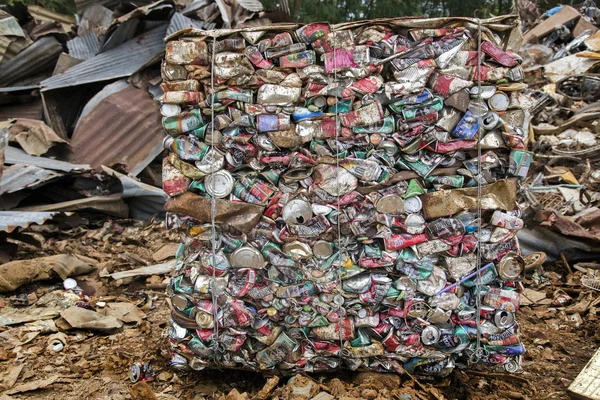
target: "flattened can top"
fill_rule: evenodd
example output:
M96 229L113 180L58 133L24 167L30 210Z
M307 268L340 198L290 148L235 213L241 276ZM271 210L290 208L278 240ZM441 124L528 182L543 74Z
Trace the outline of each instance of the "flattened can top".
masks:
M473 86L469 91L470 95L474 98L478 97L486 100L492 97L496 92L496 87L491 85L487 86L481 86L480 88L477 86Z
M311 219L313 214L311 206L308 202L301 199L295 199L288 202L283 208L282 212L282 216L285 222L292 225L304 224Z
M422 331L421 336L421 341L422 341L424 345L432 345L438 342L440 338L441 334L439 328L433 325L429 325Z
M313 246L313 252L316 257L322 258L326 258L330 257L333 253L333 246L331 243L324 240L318 240Z
M515 321L515 316L513 312L503 310L499 310L495 312L494 319L494 324L499 328L507 328L513 325Z
M421 199L417 196L412 196L414 197L409 197L405 199L404 200L404 208L406 212L413 213L418 213L422 208L422 203Z
M497 267L500 278L506 281L513 281L518 280L524 268L524 261L522 257L515 253L508 253L501 259Z
M251 268L256 269L263 268L264 264L264 258L260 251L250 246L244 246L234 251L230 257L230 263L232 267L236 267Z
M397 215L402 214L405 210L404 201L401 196L392 194L381 197L376 204L376 208L379 213L386 214Z
M489 98L488 103L489 106L492 110L497 111L504 111L508 109L509 103L510 101L508 96L503 92L496 92L494 95Z
M233 188L234 184L234 179L230 172L224 170L220 170L208 176L205 179L205 188L207 193L217 198L223 198L230 194Z
M180 114L182 111L180 106L176 104L175 104L166 103L161 105L160 109L161 113L164 117L171 117Z

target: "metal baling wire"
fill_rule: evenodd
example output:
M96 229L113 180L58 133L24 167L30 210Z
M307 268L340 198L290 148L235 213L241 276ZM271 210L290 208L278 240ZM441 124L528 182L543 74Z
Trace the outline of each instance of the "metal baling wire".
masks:
M481 267L482 263L481 246L482 213L481 204L481 195L482 191L481 176L482 153L481 144L482 116L481 109L478 109L477 119L478 123L477 132L477 152L478 156L477 171L477 223L478 227L477 238L477 267L476 290L476 320L477 334L476 349L474 355L475 363L482 357L481 351L481 280ZM478 27L477 60L477 77L478 93L477 98L478 106L481 105L481 68L482 62L481 41L482 37L481 20L477 18Z
M339 158L340 151L338 138L339 138L338 126L339 122L338 105L339 101L336 94L335 115L335 129L336 153L336 180L337 206L338 210L337 219L337 225L338 247L340 257L338 257L338 262L342 262L342 258L345 252L342 245L341 234L341 228L340 219L341 213L339 187L340 189ZM338 305L339 342L340 342L339 359L339 368L342 368L343 356L343 323L341 309L343 305ZM334 78L334 90L337 83L337 69L336 44L337 40L336 35L332 34L333 38L333 56ZM337 287L341 297L342 295L342 285L340 272L341 264L336 268L337 280ZM333 31L329 23L329 31L333 33Z
M215 364L219 366L219 329L218 325L219 321L218 314L217 296L216 289L217 285L215 284L216 276L216 251L217 243L215 219L216 217L216 201L215 197L211 195L211 236L212 258L212 276L210 288L213 307L213 328L214 332L213 345L212 344L215 360ZM215 149L214 120L214 103L215 99L214 86L214 72L215 62L216 40L217 36L213 33L212 36L211 73L211 152L214 153ZM211 174L215 173L213 166L211 166Z

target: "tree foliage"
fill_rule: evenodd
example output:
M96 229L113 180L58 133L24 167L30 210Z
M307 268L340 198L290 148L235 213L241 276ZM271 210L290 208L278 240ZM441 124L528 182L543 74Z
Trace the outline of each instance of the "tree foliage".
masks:
M285 8L286 2L293 20L300 22L313 22L320 21L339 22L388 17L415 16L425 16L432 17L449 16L486 17L510 13L513 0L263 0L266 9Z

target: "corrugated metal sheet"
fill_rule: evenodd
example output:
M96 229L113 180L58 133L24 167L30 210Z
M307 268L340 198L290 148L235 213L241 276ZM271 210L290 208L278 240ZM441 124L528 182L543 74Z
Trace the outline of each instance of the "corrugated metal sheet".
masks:
M41 168L32 165L16 164L4 169L2 176L0 179L0 195L7 193L13 193L28 188L33 188L49 181L63 176L63 174L54 171Z
M74 164L67 162L52 159L45 157L30 156L22 150L14 147L8 146L5 150L5 164L22 164L33 165L42 168L51 170L68 172L75 171L83 171L91 169L90 165L80 164Z
M75 0L75 5L78 13L80 14L89 6L93 4L99 4L108 8L112 8L124 2L121 0ZM152 2L151 0L136 0L134 1L130 1L127 3L132 3L136 5L141 5L148 4Z
M152 60L156 58L164 51L165 45L163 39L166 32L167 24L149 32L144 33L112 50L100 54L71 68L64 73L45 80L41 83L43 91L114 79L131 75Z
M5 36L14 36L25 37L24 33L19 24L17 19L13 16L9 16L0 20L0 35Z
M100 42L96 33L94 32L84 31L83 35L76 37L71 40L67 41L67 47L69 51L69 56L82 60L88 60L92 58L97 54L100 49Z
M11 233L13 231L18 227L25 228L33 224L41 225L50 220L56 216L63 215L69 216L74 213L68 212L65 213L61 212L34 212L12 211L0 211L0 231Z
M5 86L23 77L33 76L38 73L54 66L55 63L62 51L62 45L53 37L47 36L38 40L14 57L2 64L0 71L0 86Z
M41 98L36 100L26 103L22 103L4 104L0 106L0 121L12 118L24 118L38 120L42 120L43 106Z
M169 35L182 29L190 27L200 29L214 29L217 25L214 23L210 23L208 24L202 21L194 20L185 16L180 13L174 13L171 19L166 35Z
M138 173L156 157L161 152L163 135L158 104L151 99L147 91L130 86L123 90L108 96L102 100L84 117L80 119L71 139L72 157L71 161L77 163L86 163L98 169L103 165L110 166L117 163L124 164L127 171L133 173Z
M0 87L0 93L7 93L23 91L27 91L34 90L39 88L39 86L35 85L31 85L27 86L20 86L4 87Z

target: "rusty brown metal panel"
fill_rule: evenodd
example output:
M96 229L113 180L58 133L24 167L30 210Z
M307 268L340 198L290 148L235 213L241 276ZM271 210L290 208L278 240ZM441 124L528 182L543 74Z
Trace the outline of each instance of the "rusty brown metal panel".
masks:
M161 145L164 135L160 119L159 105L154 102L146 91L131 86L105 98L91 111L79 121L71 140L72 154L71 162L89 164L96 169L100 169L102 165L124 164L128 172L141 172L140 165L146 166L155 157L161 152Z

